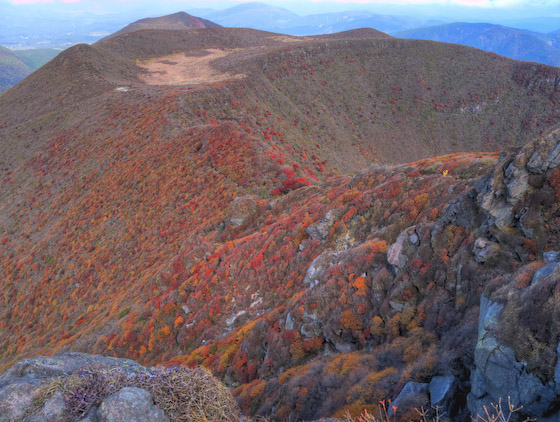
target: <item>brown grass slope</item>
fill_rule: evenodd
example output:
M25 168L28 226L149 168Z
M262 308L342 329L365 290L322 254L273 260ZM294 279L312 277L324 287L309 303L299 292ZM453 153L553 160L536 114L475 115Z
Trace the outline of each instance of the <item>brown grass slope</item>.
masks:
M112 34L102 39L105 40L140 30L147 29L187 30L207 28L220 27L220 25L205 19L193 16L184 12L179 12L174 14L153 18L146 18L139 20Z
M0 98L0 343L0 365L6 366L26 356L69 349L133 357L147 364L173 361L205 364L233 386L245 412L304 418L334 414L355 403L376 403L409 380L423 380L452 366L466 386L479 292L496 273L511 273L557 245L553 235L557 229L554 205L542 198L555 198L556 176L546 175L534 182L544 193L529 204L538 216L523 224L547 228L527 241L520 225L493 234L444 219L446 207L473 187L477 178L494 170L497 154L462 153L409 164L371 167L374 163L398 163L447 152L494 150L527 143L531 137L558 123L559 69L518 62L464 47L420 41L367 38L326 40L284 36L256 31L214 28L190 31L139 31L90 46L74 46ZM397 274L387 265L387 248L402 231L415 224L422 248L410 250L411 265ZM493 270L467 259L477 236L489 236L505 246ZM310 266L320 255L320 285L312 290L306 277ZM208 75L185 75L182 67L201 62ZM462 265L468 275L461 287L449 262ZM468 215L470 226L479 227L482 210ZM176 75L175 83L154 84L155 79ZM333 400L325 401L320 391L333 391ZM374 379L384 380L375 391L370 388ZM376 362L367 356L374 349Z

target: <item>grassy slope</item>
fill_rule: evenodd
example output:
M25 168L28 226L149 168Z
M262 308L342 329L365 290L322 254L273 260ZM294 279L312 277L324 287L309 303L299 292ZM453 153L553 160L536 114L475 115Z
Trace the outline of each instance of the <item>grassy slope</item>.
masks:
M10 88L32 72L32 69L28 63L20 56L16 53L4 47L0 47L0 93Z
M386 267L386 250L401 230L416 223L422 240L447 204L472 187L473 180L493 168L497 155L467 154L432 159L410 165L364 170L375 162L405 162L437 153L497 149L526 142L530 137L558 123L556 69L512 61L464 47L401 39L309 41L291 45L259 31L215 29L191 32L144 32L94 45L70 48L0 99L0 145L2 152L0 203L0 254L3 310L0 316L0 362L5 366L21 357L67 349L129 356L150 364L167 361L204 362L234 386L246 412L269 413L274 405L278 414L305 417L333 414L366 394L357 390L347 397L348 366L369 367L387 381L365 399L369 404L409 379L425 379L437 366L454 362L465 371L465 349L448 344L471 345L478 288L491 274L471 268L476 283L465 285L461 294L449 286L446 262L464 257L476 234L451 227L440 233L437 247L420 249L414 265L395 279ZM246 48L214 64L221 69L243 69L250 77L240 81L193 87L148 87L139 83L134 57L145 59L178 49L189 36L193 50L218 46ZM311 368L290 369L313 361L330 366L333 400L321 408L319 395L281 393ZM336 262L317 290L306 290L303 280L312 261L323 253L323 260ZM311 236L306 229L317 224L331 208L334 218L323 239ZM361 351L385 348L394 361L370 361ZM310 324L305 335L285 327L288 312L297 325ZM377 303L366 302L378 285L386 285ZM407 317L391 308L390 301L408 306ZM308 314L318 314L323 328L313 325ZM326 384L315 383L312 391L327 391ZM427 358L409 357L411 350L421 351ZM522 263L533 252L517 251ZM242 215L242 225L233 225L231 217ZM124 83L131 88L127 93L114 91ZM442 322L433 314L439 309L447 315ZM463 331L454 329L456 321L466 321ZM371 382L354 375L355 385ZM357 177L341 176L349 172L365 172ZM334 358L319 359L326 349Z
M60 54L61 50L57 49L43 48L45 49L36 49L22 50L17 52L29 65L34 71L38 69Z

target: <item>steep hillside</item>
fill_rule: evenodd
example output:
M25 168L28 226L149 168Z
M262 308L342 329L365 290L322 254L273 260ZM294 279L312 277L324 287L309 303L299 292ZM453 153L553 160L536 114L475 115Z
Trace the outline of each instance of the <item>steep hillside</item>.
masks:
M0 46L0 93L8 89L20 81L25 77L30 74L33 70L23 58L16 53L4 47Z
M490 24L480 23L452 23L449 24L425 28L418 28L400 32L395 35L402 38L430 40L455 43L470 46L519 60L537 62L560 67L560 48L557 44L557 37L552 34L542 34L529 31Z
M19 50L18 54L35 70L47 63L55 57L62 51L61 49L45 48L41 48L37 49L33 49Z
M514 61L462 46L383 37L376 31L359 31L332 37L293 37L251 30L212 28L191 31L141 30L88 46L73 46L0 98L0 366L6 367L23 357L60 351L85 351L137 359L144 364L204 364L231 386L245 413L271 415L275 420L316 418L375 407L382 398L395 398L407 382L429 383L435 375L452 376L455 388L449 413L464 416L475 360L480 293L495 301L530 293L527 280L542 265L543 252L558 249L557 132L542 141L529 143L534 136L546 135L559 121L559 69ZM511 345L544 384L554 378L552 346L559 336L554 328L539 334L539 353L533 354L523 345ZM483 371L477 379L480 395L468 400L473 410L492 395ZM519 316L512 310L506 314L510 328ZM549 303L546 312L556 313L556 303ZM525 341L535 327L527 325Z
M184 12L179 12L177 13L161 17L141 19L110 35L104 38L105 40L129 33L141 30L148 29L184 30L218 27L221 26L208 20L192 16Z
M33 49L17 51L12 51L0 46L0 93L12 87L34 71L39 68L60 53L60 50L50 49Z

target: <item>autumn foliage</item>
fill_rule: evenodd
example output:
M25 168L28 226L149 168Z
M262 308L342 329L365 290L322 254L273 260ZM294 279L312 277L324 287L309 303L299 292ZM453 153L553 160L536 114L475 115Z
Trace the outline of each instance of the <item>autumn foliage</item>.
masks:
M130 76L128 92L115 91L121 72L103 73L97 60L78 75L100 91L72 104L71 91L79 89L70 82L46 100L28 95L30 109L43 111L24 124L11 114L18 86L0 99L2 148L18 151L21 132L36 142L0 168L0 363L2 369L24 357L70 349L136 359L144 364L205 366L227 383L245 413L287 420L360 414L364 409L376 409L380 400L396 396L408 381L426 382L451 368L462 383L468 380L480 293L500 274L508 274L519 290L527 288L544 252L558 246L557 203L560 187L558 170L531 179L536 191L526 205L535 236L519 224L486 234L478 225L486 217L476 201L480 177L492 174L501 149L512 140L519 145L559 121L558 107L549 106L558 89L546 84L553 70L525 68L506 59L482 57L469 49L401 40L313 40L288 45L261 34L263 49L248 50L218 64L223 71L244 66L246 79L193 86L145 86ZM131 37L82 51L112 63L104 54L155 55L148 47L170 48L164 39L144 47ZM473 244L478 236L491 236L501 247L497 266L486 266L473 260ZM261 44L238 33L241 46ZM456 203L460 202L465 218L457 218ZM506 104L516 115L500 115ZM384 71L397 63L400 72Z

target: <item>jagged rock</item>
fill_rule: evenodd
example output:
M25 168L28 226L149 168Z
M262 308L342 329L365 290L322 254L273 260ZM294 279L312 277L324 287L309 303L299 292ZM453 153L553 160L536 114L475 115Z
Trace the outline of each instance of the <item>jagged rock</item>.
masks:
M532 173L537 174L541 174L550 168L556 168L560 163L560 143L558 143L560 136L559 132L556 132L545 138L544 143L540 142L538 147L530 158L527 164L527 169Z
M451 375L445 376L437 376L433 377L429 384L430 400L432 406L440 406L446 408L455 393L455 391L457 384L455 377Z
M538 282L541 278L547 277L554 273L557 269L558 268L560 268L560 262L551 262L543 267L536 271L532 278L531 285L533 285Z
M292 318L290 313L289 312L286 318L285 327L286 330L293 330L294 326L294 322Z
M312 314L305 311L302 318L302 324L300 328L300 333L303 337L308 339L313 338L319 336L322 332L322 325L316 314Z
M232 226L237 227L243 225L248 218L250 216L254 213L257 207L257 202L253 196L249 195L245 195L241 197L236 197L233 201L230 206L231 217L229 218L229 222Z
M309 225L306 229L307 234L314 240L321 240L326 238L332 226L339 216L339 212L331 208L325 215L319 223Z
M390 408L388 410L389 417L392 418L394 414L393 406L399 409L419 408L422 406L426 406L429 404L428 393L429 388L427 383L408 382L403 388L395 400L391 404Z
M321 277L327 268L335 261L339 254L338 252L327 251L320 255L312 261L311 265L309 266L303 281L304 284L310 288L314 287L318 284Z
M476 262L481 263L485 263L490 261L498 255L500 247L497 243L488 240L483 238L479 238L474 242L473 249L473 253L475 257Z
M395 242L387 249L387 261L397 270L404 268L408 261L408 255L410 255L410 250L412 246L415 250L419 243L419 237L414 226L409 227L399 234Z
M504 306L482 296L480 308L478 337L474 357L474 370L471 374L471 391L468 396L468 407L473 415L484 414L484 406L488 406L492 403L498 403L499 399L511 398L511 402L516 406L522 405L525 413L539 417L552 410L556 400L555 387L551 382L544 384L535 376L526 372L526 363L517 361L513 349L500 343L494 331L499 328L499 318Z
M544 252L543 255L543 260L547 263L560 262L560 252L556 251L551 251L547 252Z
M403 309L405 304L397 302L393 301L389 301L389 305L391 308L392 309L397 312L402 312Z
M514 205L522 199L529 187L528 179L529 175L526 169L520 166L520 164L517 160L513 162L506 168L504 181L507 191L507 200L509 204Z
M144 389L133 387L127 387L120 390L103 401L97 412L100 422L169 422L169 420L160 408L154 405L152 397L150 393Z

